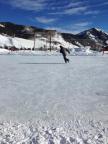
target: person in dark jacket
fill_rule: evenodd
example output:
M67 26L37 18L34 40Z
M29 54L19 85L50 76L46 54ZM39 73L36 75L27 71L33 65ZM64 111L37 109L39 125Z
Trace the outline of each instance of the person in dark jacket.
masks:
M70 53L69 49L65 48L64 47L60 45L60 53L62 53L65 63L67 63L68 62L69 64L69 59L65 56L67 56L67 51L70 55Z

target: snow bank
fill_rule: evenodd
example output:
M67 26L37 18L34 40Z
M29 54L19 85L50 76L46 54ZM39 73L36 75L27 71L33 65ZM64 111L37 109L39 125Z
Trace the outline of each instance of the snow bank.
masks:
M32 55L37 56L52 56L53 55L54 56L61 55L59 51L48 51L50 50L44 51L38 51L24 50L21 50L17 51L12 51L8 54L13 55L23 55L34 56Z
M58 56L62 54L58 51L60 50L54 51L48 51L50 50L46 51L37 51L25 50L13 51L9 51L4 49L0 49L0 54L4 54L15 55L27 55L42 56L48 56L46 55L53 56ZM80 50L80 48L76 48L78 49L73 49L70 53L69 55L72 56L95 56L100 54L98 52L94 52L90 50L87 49L86 51ZM101 52L100 55L102 55ZM105 53L106 55L106 52Z
M46 55L53 56L58 56L62 54L58 51L60 50L54 51L55 50L49 51L50 50L44 51L38 51L24 50L20 50L18 51L10 51L9 54L16 55L27 55L42 56L48 56ZM77 49L73 49L69 52L71 53L67 55L74 56L94 56L98 55L98 52L95 52L91 50L87 49L88 50L83 50L80 48L75 48Z
M6 47L11 47L15 46L17 48L33 48L33 40L28 40L20 38L15 37L13 38L9 36L0 35L0 46L3 47L8 46Z
M0 49L0 54L9 54L9 50L4 49Z
M10 46L8 47L12 46L12 42L10 37L5 37L7 36L0 35L0 45L1 47Z
M46 126L42 126L38 121L38 123L34 125L29 123L28 124L12 123L0 123L0 143L7 144L107 144L108 142L108 129L105 129L101 123L99 122L97 122L89 121L89 125L88 125L85 127L84 128L79 119L74 124L74 125L64 123L64 126L66 127L53 127L55 126L50 127Z
M90 51L90 47L87 47L83 48L85 47L82 47L78 48L73 48L71 51L70 55L79 56L94 56L98 55L98 52L91 50Z

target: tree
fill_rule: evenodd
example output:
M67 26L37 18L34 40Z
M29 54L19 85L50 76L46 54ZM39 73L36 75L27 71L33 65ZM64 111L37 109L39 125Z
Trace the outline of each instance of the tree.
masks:
M32 49L30 50L34 50L35 48L36 36L36 32L34 32L34 44Z
M55 35L56 31L57 30L48 30L46 31L47 35L47 36L49 40L49 46L50 52L52 49L52 45L51 47L52 41L52 37Z

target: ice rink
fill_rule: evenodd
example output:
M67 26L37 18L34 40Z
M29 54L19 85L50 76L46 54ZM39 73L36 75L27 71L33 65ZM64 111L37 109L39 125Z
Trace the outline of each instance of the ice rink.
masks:
M47 125L52 125L52 124L56 127L64 122L69 123L72 121L81 119L86 126L86 121L100 121L106 125L108 125L108 56L69 56L70 62L69 64L65 64L63 60L62 56L32 56L10 55L1 55L0 58L0 121L8 121L19 122L24 123L28 121L32 121L33 122L38 121ZM64 144L63 142L59 144Z

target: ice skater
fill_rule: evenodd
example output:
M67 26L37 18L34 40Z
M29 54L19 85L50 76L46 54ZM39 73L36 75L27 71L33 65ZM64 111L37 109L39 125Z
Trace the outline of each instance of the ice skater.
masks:
M67 63L68 62L69 64L69 59L65 56L67 56L67 51L70 55L70 53L69 49L65 48L64 47L60 45L60 53L62 53L65 63Z

